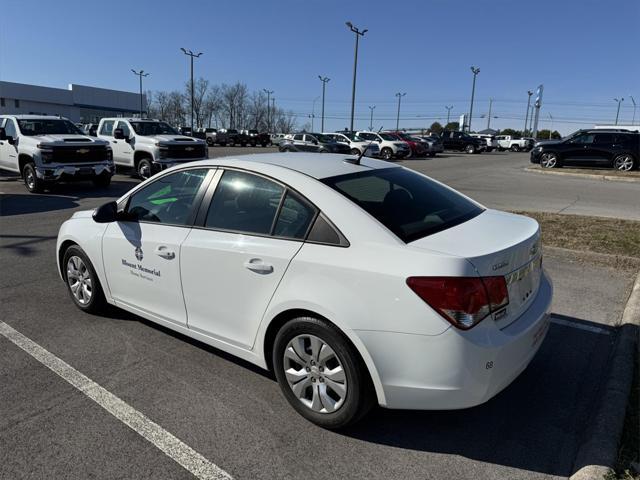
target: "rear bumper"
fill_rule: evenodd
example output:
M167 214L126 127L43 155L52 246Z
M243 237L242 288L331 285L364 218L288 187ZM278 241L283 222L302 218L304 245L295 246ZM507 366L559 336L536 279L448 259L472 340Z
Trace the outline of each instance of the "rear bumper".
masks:
M383 386L387 408L402 409L446 410L468 408L484 403L509 385L527 366L540 348L548 330L553 288L549 278L543 273L537 296L528 309L514 322L502 330L498 329L492 319L488 318L472 329L466 332L451 327L439 335L431 336L372 331L356 331L367 349L377 369Z
M54 182L59 181L63 181L82 180L94 178L103 175L112 176L115 172L115 168L114 163L103 163L86 165L80 164L65 165L59 164L36 166L36 176L41 180Z

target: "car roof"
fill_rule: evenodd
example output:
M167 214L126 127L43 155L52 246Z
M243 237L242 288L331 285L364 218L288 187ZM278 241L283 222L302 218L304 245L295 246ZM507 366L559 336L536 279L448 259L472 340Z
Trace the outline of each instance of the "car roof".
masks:
M52 119L61 120L59 119L65 120L69 120L65 117L54 115L49 115L19 114L15 115L9 114L3 114L5 115L0 115L0 117L5 118L10 118L8 117L14 118L20 120L47 120Z
M398 165L394 165L387 162L366 157L362 157L360 164L354 164L344 160L357 158L356 156L340 154L316 153L282 152L284 153L271 153L244 155L237 157L224 157L196 162L193 163L215 166L223 165L228 166L248 162L278 166L298 172L316 179L322 179L336 176L369 171L374 169L395 168L402 168Z

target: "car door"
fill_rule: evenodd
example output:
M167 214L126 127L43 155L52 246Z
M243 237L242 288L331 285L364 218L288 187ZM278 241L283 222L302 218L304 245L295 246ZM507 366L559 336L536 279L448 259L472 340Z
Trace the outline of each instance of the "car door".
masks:
M123 211L123 220L109 224L102 239L103 261L109 290L117 305L137 310L144 314L150 314L161 320L186 326L186 312L182 292L180 274L180 248L189 232L207 183L213 175L213 170L205 168L191 168L161 176L151 183L136 191L129 198Z
M123 121L118 121L116 124L114 129L122 129L125 139L119 139L111 138L114 161L117 165L134 166L134 148L128 140L132 133L127 122Z
M11 170L16 170L18 165L17 136L18 138L15 122L11 119L5 119L4 123L4 127L7 138L12 138L13 145L9 140L0 140L0 168ZM0 122L0 126L2 126L1 120Z
M567 164L584 165L594 164L597 160L597 156L594 151L593 144L595 137L594 133L585 132L574 137L564 144L563 162Z
M300 151L306 151L305 147L304 136L303 134L296 134L294 135L293 136L292 143L295 148Z
M316 214L315 208L285 186L257 174L227 169L223 172L219 170L206 196L213 195L210 204L204 201L196 225L182 246L181 253L182 282L190 329L247 349L252 347L259 324L270 300L293 258L302 246L308 228Z
M305 151L313 152L317 152L321 150L321 146L319 142L314 136L309 134L305 134L304 142L305 144Z
M596 133L594 139L592 148L593 156L593 162L601 166L609 164L613 160L614 152L617 151L614 133Z

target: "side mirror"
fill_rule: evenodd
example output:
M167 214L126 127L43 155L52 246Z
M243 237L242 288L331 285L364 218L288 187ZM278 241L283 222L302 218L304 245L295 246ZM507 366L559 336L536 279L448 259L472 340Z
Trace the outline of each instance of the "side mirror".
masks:
M5 129L4 128L0 128L0 141L6 141L8 139L6 133Z
M114 138L120 140L124 140L125 138L123 130L119 128L118 128L114 130L113 133Z
M118 218L118 210L117 203L114 201L104 204L96 209L93 214L93 220L97 223L110 223L115 222Z

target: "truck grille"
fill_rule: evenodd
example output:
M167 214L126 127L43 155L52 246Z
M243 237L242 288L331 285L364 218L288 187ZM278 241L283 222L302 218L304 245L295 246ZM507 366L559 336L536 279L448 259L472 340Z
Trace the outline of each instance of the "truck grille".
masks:
M82 145L84 146L57 146L53 148L52 162L57 163L93 163L106 161L109 157L107 148L103 146Z
M166 158L175 159L187 159L202 158L206 156L206 146L202 145L172 145L167 147L166 152Z

